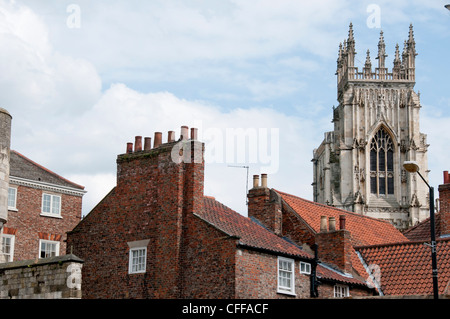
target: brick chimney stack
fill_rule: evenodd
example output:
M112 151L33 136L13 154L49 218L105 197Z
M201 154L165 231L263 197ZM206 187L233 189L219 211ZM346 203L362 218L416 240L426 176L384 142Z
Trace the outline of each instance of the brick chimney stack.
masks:
M161 294L159 298L176 298L180 297L183 248L184 233L193 218L193 214L203 209L204 162L203 160L204 144L196 140L197 130L193 128L189 139L187 126L182 126L181 131L181 139L176 142L173 130L168 132L167 143L162 143L162 132L154 132L154 145L151 149L151 138L144 138L144 146L142 150L142 136L136 136L133 150L133 143L127 143L126 153L117 156L117 184L114 194L116 200L120 205L115 213L121 228L132 227L125 225L152 225L158 230L156 238L152 239L152 253L158 260L153 271L154 275L155 289ZM139 230L128 230L129 234L143 234L144 226ZM132 238L126 241L137 240Z
M439 191L440 224L440 236L450 234L450 177L447 171L443 171L443 184L439 185L438 189Z
M249 190L248 196L248 216L256 219L269 229L279 236L282 234L282 208L280 196L273 190L267 187L267 174L261 174L261 185L259 185L259 175L253 175L253 188Z
M318 246L318 256L321 261L332 266L345 273L352 274L351 252L352 253L351 232L345 229L345 215L339 215L339 229L336 229L336 222L335 217L328 217L328 228L327 225L327 216L321 216L321 223L320 232L316 234L315 242Z

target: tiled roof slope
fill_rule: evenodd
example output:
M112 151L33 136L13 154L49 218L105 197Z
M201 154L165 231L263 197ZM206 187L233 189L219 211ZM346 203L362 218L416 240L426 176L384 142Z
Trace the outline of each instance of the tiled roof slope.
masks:
M245 246L262 249L305 258L312 259L313 257L295 245L277 236L252 220L238 213L214 199L215 198L204 196L204 210L197 215L224 232L229 235L239 237L240 244Z
M285 202L317 233L320 231L320 216L335 217L338 228L339 215L346 215L346 229L351 232L354 246L381 244L408 241L406 237L389 222L332 207L314 202L289 194L277 191Z
M314 257L297 246L282 238L276 235L259 224L244 216L238 213L212 198L214 197L204 196L204 208L202 212L197 213L197 216L230 236L234 236L239 237L239 243L244 246L251 248L262 249L270 252L295 256L312 260ZM345 276L335 271L319 265L317 268L317 275L319 278L326 279L343 283L353 284L365 286L364 282L355 278Z
M422 241L418 241L393 244L359 247L355 247L359 252L367 265L378 265L380 269L381 292L385 295L428 295L432 294L431 248ZM448 294L450 275L450 239L442 239L437 241L438 282L440 295L444 293Z
M428 240L430 237L430 219L428 216L428 218L424 220L416 225L410 228L403 233L409 240L414 241L421 241ZM440 214L435 214L435 233L437 238L441 236L440 230L441 214L439 213Z
M10 155L10 176L17 177L39 182L43 182L61 186L74 188L82 190L84 189L84 186L79 185L70 181L46 168L40 165L23 155L16 151L11 150Z
M408 239L389 222L350 212L326 205L321 204L304 199L284 192L276 191L281 196L285 203L291 207L299 217L305 221L313 230L316 233L320 232L320 220L321 216L334 217L338 221L341 214L346 216L346 229L351 232L353 246L358 246L380 244L392 243L408 241ZM362 278L367 278L368 276L364 267L356 253L356 251L352 251L351 259L353 268ZM338 229L338 222L336 226Z

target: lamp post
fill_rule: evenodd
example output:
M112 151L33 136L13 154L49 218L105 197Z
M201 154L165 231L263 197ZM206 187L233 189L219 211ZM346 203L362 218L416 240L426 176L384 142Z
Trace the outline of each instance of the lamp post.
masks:
M430 196L429 200L430 216L430 227L431 241L431 245L432 269L433 291L434 299L438 299L439 294L438 291L438 272L437 268L436 247L435 222L434 209L434 188L429 185L428 183L420 173L418 164L414 161L405 161L403 166L408 172L412 173L416 172L422 179L428 187Z

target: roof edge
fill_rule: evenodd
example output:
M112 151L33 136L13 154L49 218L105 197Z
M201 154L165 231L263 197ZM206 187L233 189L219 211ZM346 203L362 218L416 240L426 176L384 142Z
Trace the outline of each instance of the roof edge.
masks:
M80 185L69 180L54 172L35 162L29 158L18 152L14 150L10 150L10 152L12 152L21 157L32 164L41 169L68 183L72 184L75 187L84 190L85 188L84 186Z

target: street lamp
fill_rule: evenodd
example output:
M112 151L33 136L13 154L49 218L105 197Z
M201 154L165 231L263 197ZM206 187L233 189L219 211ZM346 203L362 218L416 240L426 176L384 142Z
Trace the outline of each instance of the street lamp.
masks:
M444 6L446 7L444 8L448 8L446 9L450 10L450 4L448 4Z
M422 179L428 187L430 195L429 201L430 201L429 205L430 211L430 226L431 242L431 246L432 254L431 252L432 262L432 269L433 291L434 299L438 299L438 272L437 267L436 248L435 227L434 204L434 188L429 185L428 183L420 173L418 164L414 161L405 161L403 165L406 171L412 173L416 172ZM450 5L447 6L450 7Z

